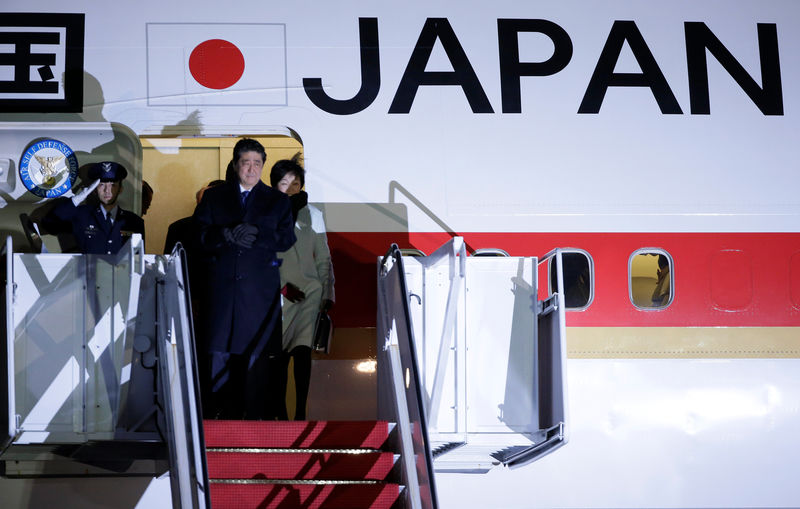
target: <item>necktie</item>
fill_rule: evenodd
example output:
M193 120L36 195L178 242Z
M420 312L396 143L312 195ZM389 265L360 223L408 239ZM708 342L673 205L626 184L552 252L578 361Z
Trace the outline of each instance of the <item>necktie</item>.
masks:
M241 192L241 204L244 209L246 202L246 201L250 191L249 191L246 190Z
M105 226L107 230L111 230L111 229L113 225L110 212L105 213Z

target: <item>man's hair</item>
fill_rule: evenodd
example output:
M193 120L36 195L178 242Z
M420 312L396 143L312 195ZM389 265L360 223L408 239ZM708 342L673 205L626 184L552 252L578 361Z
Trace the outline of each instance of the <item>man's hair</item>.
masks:
M272 166L270 174L270 183L273 188L277 186L277 185L284 176L291 173L298 179L301 185L301 189L305 184L305 170L297 162L295 158L289 159L279 160Z
M260 154L262 158L262 163L266 161L266 153L262 144L254 139L246 138L242 138L235 144L233 151L233 157L232 161L234 165L237 163L243 153L252 151Z
M658 254L658 267L662 269L669 266L669 262L666 256L662 254Z

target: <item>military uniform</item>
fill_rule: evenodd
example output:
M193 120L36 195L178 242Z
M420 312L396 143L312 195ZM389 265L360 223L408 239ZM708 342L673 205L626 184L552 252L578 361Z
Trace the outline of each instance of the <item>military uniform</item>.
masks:
M64 199L45 217L43 224L50 233L72 233L76 240L78 252L86 254L116 254L133 233L140 233L144 237L144 221L134 213L116 207L116 215L112 223L107 222L99 206L95 206L84 204L75 207L70 199Z
M74 236L77 247L75 251L86 254L116 254L133 233L140 233L144 237L144 223L142 218L131 212L116 206L108 213L111 217L111 221L107 220L101 204L81 204L76 206L72 199L64 198L43 218L42 224L48 232L53 234L70 233ZM104 182L118 182L125 178L127 171L120 164L109 162L94 164L89 171L89 179Z

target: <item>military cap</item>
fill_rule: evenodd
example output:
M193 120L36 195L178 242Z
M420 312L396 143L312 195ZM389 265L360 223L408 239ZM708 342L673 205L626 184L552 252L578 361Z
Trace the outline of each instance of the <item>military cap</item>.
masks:
M93 163L88 170L88 177L92 180L100 179L101 182L117 182L123 180L127 175L127 171L124 166L118 163L109 161Z

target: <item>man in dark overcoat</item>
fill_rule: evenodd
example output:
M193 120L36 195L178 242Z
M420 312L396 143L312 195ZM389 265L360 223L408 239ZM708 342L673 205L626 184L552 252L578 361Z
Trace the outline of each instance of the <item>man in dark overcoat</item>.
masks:
M223 185L208 189L203 195L194 215L200 234L200 244L208 271L208 290L202 312L205 325L201 330L199 350L206 353L203 392L204 413L209 417L232 419L274 419L276 390L271 390L276 369L270 369L270 364L277 362L281 349L281 314L279 261L275 253L287 249L295 243L294 226L289 201L286 195L265 185L260 179L266 157L263 146L257 141L245 138L236 143L233 155L234 175Z

